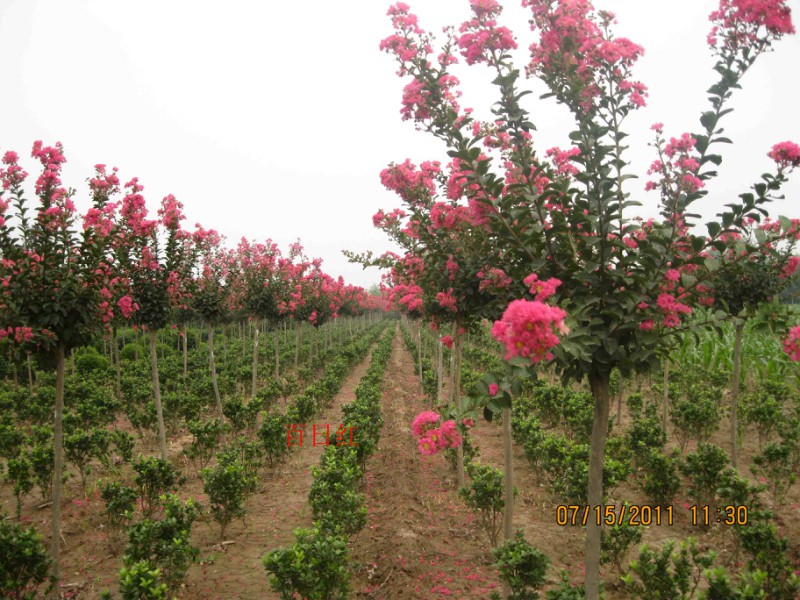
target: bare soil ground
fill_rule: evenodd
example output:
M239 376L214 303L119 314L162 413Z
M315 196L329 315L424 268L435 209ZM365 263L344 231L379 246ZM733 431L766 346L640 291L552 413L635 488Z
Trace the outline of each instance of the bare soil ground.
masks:
M366 600L434 599L442 597L485 599L502 588L493 565L490 542L478 519L458 496L454 473L444 456L422 457L409 427L415 415L430 407L415 376L414 361L397 334L384 381L383 406L384 425L379 449L368 461L366 479L367 528L351 539L352 598ZM199 562L191 567L180 599L275 599L260 559L269 550L293 542L293 529L310 525L311 516L307 501L311 482L310 467L317 463L324 446L312 446L308 436L302 448L295 448L289 460L279 467L264 470L262 489L247 501L247 519L230 524L224 543L219 544L217 524L209 519L194 524L191 541L201 550ZM63 544L64 597L95 599L103 589L116 589L121 556L111 556L102 526L103 503L96 489L97 476L92 474L89 498L85 500L77 476L65 485ZM584 529L556 524L556 500L532 470L519 446L514 448L515 485L518 489L514 519L515 528L522 530L529 542L546 553L552 561L546 589L557 584L561 570L576 584L583 580ZM681 540L694 535L702 546L717 550L734 573L742 559L733 555L733 534L727 525L715 525L707 529L691 525L685 486L674 504L674 523L647 527L643 541L657 546L669 538ZM775 519L780 533L790 539L790 559L800 567L800 483L795 483ZM482 463L503 467L501 425L478 419L472 433ZM351 372L332 405L315 422L338 427L341 405L354 399L354 390L370 363L368 357ZM170 453L188 478L180 494L207 503L200 477L179 458L190 437L170 440ZM35 491L25 501L21 515L49 538L50 507L36 508L40 503ZM607 600L628 598L613 567L604 566L601 573L607 587ZM643 505L648 502L630 481L611 493L611 500ZM759 447L754 435L746 435L741 453L740 473L753 479L748 468ZM0 487L0 501L6 514L14 514L15 500L8 485ZM728 422L726 418L711 441L728 449ZM628 416L623 405L622 422L627 426Z
M220 544L218 524L209 517L195 522L191 533L192 544L200 549L199 562L191 567L179 596L186 599L231 600L277 599L278 595L272 592L260 558L270 550L293 543L293 529L310 525L312 519L307 500L312 480L309 468L317 463L325 447L321 440L313 447L309 429L301 447L295 446L287 462L273 468L263 467L261 489L246 500L247 515L243 521L235 521L227 529L225 539ZM90 475L90 492L85 499L78 476L65 483L62 522L62 590L65 598L96 599L104 589L116 590L122 565L121 555L112 556L103 526L104 505L97 488L97 474ZM191 441L190 435L169 439L168 452L188 480L179 490L181 498L193 498L202 504L208 505L201 478L190 463L182 459L182 451ZM332 405L314 420L318 425L331 424L331 437L341 421L341 405L353 401L355 388L370 365L371 353L348 376ZM35 490L23 504L22 519L35 525L49 544L51 507L37 508L41 503ZM0 487L0 500L6 514L14 514L16 502L9 485ZM133 478L129 468L121 478L131 485ZM154 447L136 449L150 455L158 454Z

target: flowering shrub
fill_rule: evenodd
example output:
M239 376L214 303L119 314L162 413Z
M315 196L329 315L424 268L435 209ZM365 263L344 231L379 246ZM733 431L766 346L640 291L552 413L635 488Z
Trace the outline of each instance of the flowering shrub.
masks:
M433 411L427 411L417 415L412 424L412 431L418 438L418 448L423 455L429 456L447 448L455 448L462 444L462 438L457 429L455 421L451 420L441 422L442 416Z
M783 342L783 346L784 350L789 356L792 361L796 362L800 361L800 326L796 326L791 328Z
M550 360L554 357L548 350L559 343L556 331L565 335L569 330L563 321L566 315L565 311L556 307L549 306L539 301L514 300L508 306L501 319L495 323L492 329L492 336L506 347L506 361L516 356L528 358L533 364L542 360Z

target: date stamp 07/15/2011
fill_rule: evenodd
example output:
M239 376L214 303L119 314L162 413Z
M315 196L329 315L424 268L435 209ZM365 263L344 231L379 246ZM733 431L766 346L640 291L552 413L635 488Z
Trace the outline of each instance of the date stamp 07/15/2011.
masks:
M633 526L667 525L672 527L677 512L673 505L632 505L628 504L612 505L571 505L561 504L556 506L556 524L560 526L587 526L591 521L599 525L615 526L625 524ZM743 505L722 505L718 507L707 505L690 505L686 507L688 523L694 526L708 526L715 523L725 525L746 525L748 520L748 507Z

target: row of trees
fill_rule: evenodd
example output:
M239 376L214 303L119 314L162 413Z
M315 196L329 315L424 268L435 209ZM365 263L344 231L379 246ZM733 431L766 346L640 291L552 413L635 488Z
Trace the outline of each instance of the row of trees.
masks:
M285 257L274 242L254 243L243 239L236 248L227 248L221 235L197 225L193 232L183 228L183 205L171 195L164 198L155 218L150 218L140 183L135 177L122 187L116 168L109 172L99 164L89 182L92 206L80 216L73 201L75 191L63 186L60 176L65 157L61 143L47 147L37 140L31 152L43 168L34 185L35 202L26 201L26 176L16 152L8 151L2 157L0 204L0 345L12 356L33 353L53 356L57 375L54 420L54 477L51 550L56 580L59 576L60 498L63 464L64 357L73 349L91 342L98 334L109 335L117 371L117 394L121 393L117 330L130 325L148 334L161 457L168 459L156 350L156 333L171 323L184 331L184 377L186 373L186 324L199 319L207 326L210 365L217 409L222 417L222 405L216 382L213 342L215 326L244 316L273 330L276 348L275 377L279 374L277 329L285 320L310 321L315 327L341 314L358 314L376 303L362 290L322 272L320 259L308 260L299 243L293 244ZM257 391L257 339L255 335L252 394Z
M385 283L397 307L414 317L452 324L455 362L454 373L459 373L460 334L485 318L496 322L492 334L506 346L509 372L497 375L480 402L488 414L502 410L504 425L510 422L511 401L537 361L549 359L565 381L587 379L595 401L589 467L588 504L603 504L602 476L609 415L609 388L612 369L626 376L667 364L671 338L685 328L683 319L699 307L715 307L709 327L734 318L740 349L742 324L760 306L777 295L797 272L798 258L792 253L800 236L800 219L769 218L767 209L792 170L800 165L800 146L789 141L776 144L768 153L775 167L702 227L692 205L706 196L723 158L715 149L732 141L724 136L720 120L732 111L727 103L754 62L784 36L795 32L784 0L758 3L724 0L713 14L708 44L715 58L717 80L708 90L708 107L700 116L700 130L668 138L661 123L653 125L655 155L645 189L658 194L660 218L646 220L629 214L641 195L624 184L634 175L627 170L624 119L646 102L647 88L630 75L644 48L613 33L614 14L596 10L588 0L524 0L531 13L530 28L540 37L532 45L527 75L543 80L552 98L569 109L575 124L568 149L552 148L543 153L534 149L534 126L521 100L529 91L519 89L520 74L509 53L518 46L511 31L496 22L503 9L496 0L471 0L472 16L455 31L448 27L444 43L435 50L433 36L421 28L406 3L397 3L388 10L395 32L381 42L381 49L396 57L400 75L412 78L403 90L401 115L444 142L452 162L395 163L381 173L382 183L401 197L403 208L377 212L373 222L402 248L402 254L352 256L354 260L390 268ZM498 95L491 122L480 122L459 104L458 80L450 71L461 55L468 65L485 64L492 72ZM586 541L586 598L599 599L600 527L589 523ZM738 356L733 376L732 452L735 465L736 395L738 388ZM455 413L464 414L458 383L453 382ZM510 492L506 512L506 539L511 537ZM458 485L463 485L462 452L458 455ZM506 490L512 490L510 463L507 459ZM506 454L510 460L510 435L507 431Z

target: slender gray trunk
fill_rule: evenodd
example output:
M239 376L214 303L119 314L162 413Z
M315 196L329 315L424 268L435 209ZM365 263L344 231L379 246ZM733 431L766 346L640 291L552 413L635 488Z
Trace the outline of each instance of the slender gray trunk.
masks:
M115 369L115 394L118 401L122 401L121 380L121 372L120 351L116 326L112 330L111 348Z
M150 355L154 395L157 417L159 443L161 454L161 458L166 461L168 459L165 428L160 390L156 346L156 331L150 328L148 332L150 348Z
M183 375L184 379L188 378L188 350L187 343L188 345L187 334L187 327L188 326L184 325L183 330L182 342L183 358Z
M461 352L462 336L456 331L454 344L455 356L455 368L453 392L457 414L460 415L462 411L461 395L460 391L461 379ZM458 488L464 487L465 481L464 456L463 445L457 446L457 461L456 468Z
M253 354L252 367L252 376L251 393L251 397L255 397L257 389L257 374L258 358L259 330L257 325L254 332Z
M33 393L33 375L32 362L31 353L27 351L27 368L29 384L29 390Z
M668 429L669 395L669 361L665 357L664 361L663 372L663 391L662 414L662 427L666 433Z
M210 325L208 326L209 333L208 337L209 351L209 363L212 379L212 384L217 411L220 419L223 419L224 415L217 381L217 376L215 363L214 346L214 327Z
M603 472L605 457L605 447L607 435L609 415L609 373L592 373L589 378L594 401L594 418L591 436L588 490L588 503L590 515L594 515L595 507L601 506L603 502ZM586 600L600 600L600 556L601 528L595 518L588 518L585 551L585 594Z
M301 338L300 326L299 323L295 322L295 333L296 331L295 340L295 346L294 367L297 371L299 364L299 354Z
M735 339L733 361L733 377L731 395L730 412L730 419L731 431L730 435L731 451L731 461L733 468L738 468L738 400L740 384L741 368L741 356L744 322L740 322L735 327Z
M422 360L422 350L421 327L421 321L416 323L418 364L420 384L422 386L424 382Z
M52 572L55 583L52 598L60 597L58 583L60 576L60 548L61 526L61 492L63 472L63 419L64 397L65 363L65 346L60 342L56 349L56 398L54 416L54 462L52 498L52 527L51 546Z
M440 341L437 345L437 398L431 402L440 401L442 396L443 390L443 354L442 345Z
M507 541L513 539L513 517L514 495L513 472L512 435L511 434L511 408L503 408L502 414L503 424L503 441L505 465L504 472L505 503L504 508L503 525L504 539Z
M277 324L275 324L273 333L274 347L274 357L275 363L274 372L275 380L278 381L279 380L280 366L279 339L279 329Z

